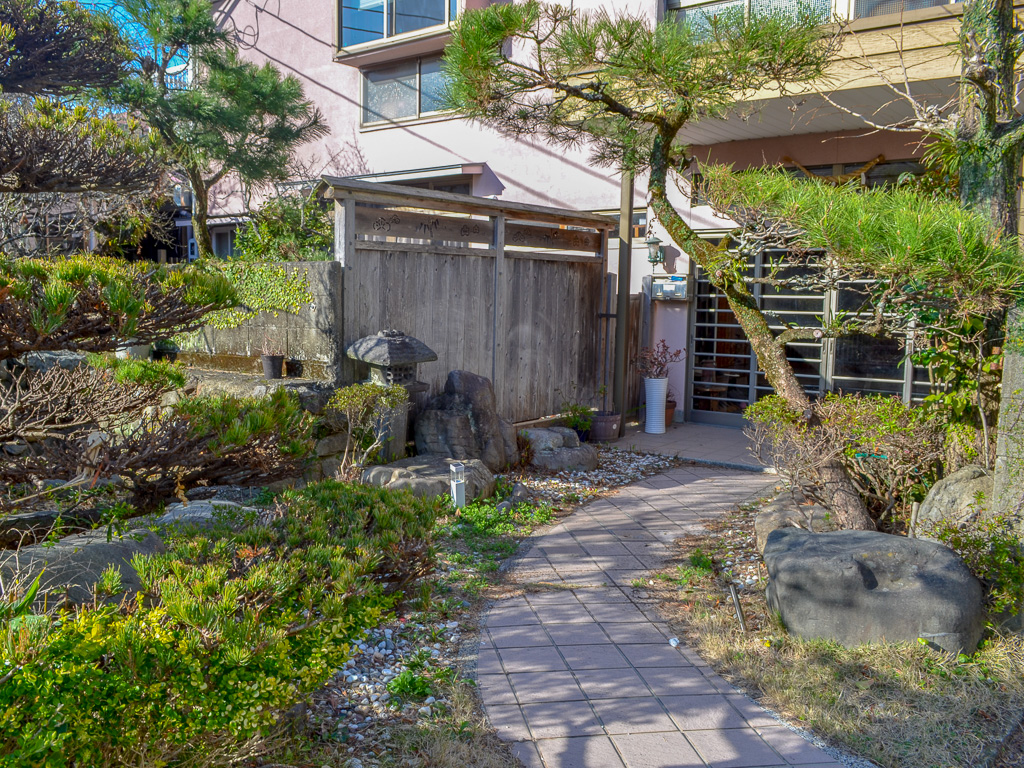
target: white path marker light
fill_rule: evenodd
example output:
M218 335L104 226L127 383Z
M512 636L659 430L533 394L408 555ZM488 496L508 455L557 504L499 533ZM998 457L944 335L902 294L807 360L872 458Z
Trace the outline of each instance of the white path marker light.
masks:
M459 462L455 462L450 465L450 477L451 495L453 504L456 510L465 506L465 468L463 463Z

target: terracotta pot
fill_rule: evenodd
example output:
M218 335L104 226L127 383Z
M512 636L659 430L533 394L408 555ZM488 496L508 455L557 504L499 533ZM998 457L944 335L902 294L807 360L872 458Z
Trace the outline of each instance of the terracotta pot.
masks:
M670 425L674 422L674 417L677 404L674 400L666 400L665 409L665 422L666 426Z

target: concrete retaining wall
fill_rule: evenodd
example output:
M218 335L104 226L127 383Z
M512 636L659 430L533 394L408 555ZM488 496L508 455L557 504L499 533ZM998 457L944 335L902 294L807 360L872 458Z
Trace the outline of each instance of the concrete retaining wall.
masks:
M296 262L282 265L288 273L305 272L314 301L297 314L263 312L235 328L223 329L206 326L200 330L191 343L179 353L177 360L202 368L250 373L262 372L260 357L265 337L273 345L284 352L286 359L286 375L333 382L337 380L342 354L338 326L342 311L341 270L337 262Z

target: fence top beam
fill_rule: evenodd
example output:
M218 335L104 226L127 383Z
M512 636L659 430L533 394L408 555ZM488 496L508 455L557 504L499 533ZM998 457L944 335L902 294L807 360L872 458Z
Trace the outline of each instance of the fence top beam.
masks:
M504 215L508 218L519 218L562 225L592 228L601 231L611 230L618 226L618 219L609 216L536 205L503 201L432 190L416 190L398 185L354 180L324 175L318 188L318 193L327 198L338 200L347 199L363 202L490 216Z

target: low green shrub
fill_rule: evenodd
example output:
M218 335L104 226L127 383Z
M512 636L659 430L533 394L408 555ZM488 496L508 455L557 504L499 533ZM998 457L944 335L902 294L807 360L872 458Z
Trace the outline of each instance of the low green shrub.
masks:
M809 421L793 411L779 395L769 395L746 409L745 416L753 425L748 431L757 447L767 447L773 462L785 478L810 498L825 503L818 471L827 461L838 460L846 467L871 515L885 527L900 528L905 527L912 502L922 500L931 486L945 472L959 467L947 465L944 432L934 415L927 410L908 406L895 397L830 394L813 404L813 419Z
M1024 605L1024 546L1012 520L1004 516L995 517L958 524L952 521L945 521L928 529L927 533L941 541L960 555L971 570L986 587L988 607L994 615L1016 615Z
M337 390L329 400L325 409L325 417L334 427L344 427L347 434L345 449L342 456L341 470L343 474L361 468L374 459L386 442L394 437L389 433L395 411L406 408L408 403L408 393L403 386L371 383L358 383Z
M132 359L121 359L111 356L93 353L87 356L87 362L94 368L111 371L115 380L122 384L135 384L156 389L170 390L183 387L187 381L183 368L170 362Z
M0 605L0 764L10 768L105 768L114 766L233 765L246 756L258 754L264 739L278 726L283 712L324 683L349 657L349 644L391 609L403 588L432 568L431 531L438 507L407 494L327 482L283 494L280 507L262 518L222 516L209 528L182 527L167 537L168 552L132 560L144 589L119 605L14 620Z

